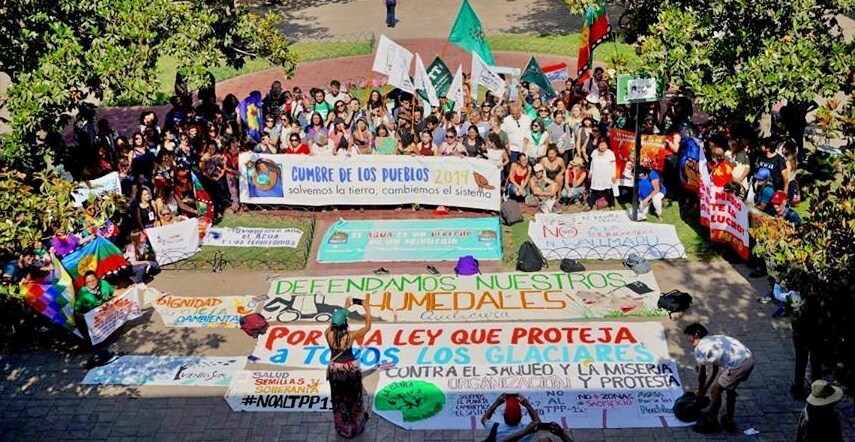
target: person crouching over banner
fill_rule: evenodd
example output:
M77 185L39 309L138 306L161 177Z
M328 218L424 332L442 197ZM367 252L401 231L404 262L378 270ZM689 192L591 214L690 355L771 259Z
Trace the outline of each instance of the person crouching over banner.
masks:
M354 341L364 336L371 328L371 317L368 294L364 300L356 300L356 304L362 303L365 310L365 321L363 327L355 331L349 331L347 317L349 308L353 303L351 299L347 300L344 307L336 310L333 314L330 327L325 331L325 336L330 349L331 356L327 371L327 378L330 383L334 420L337 432L344 438L353 438L362 433L368 416L363 403L363 396L362 375L359 363L354 356L352 346Z
M160 272L159 265L155 259L155 255L148 243L146 238L141 231L136 230L131 233L130 237L131 241L125 246L125 257L131 265L132 273L130 278L135 284L144 283L150 281L152 277Z
M531 405L527 398L518 394L501 394L496 400L486 411L480 420L483 426L491 431L485 442L510 442L514 441L529 442L534 442L542 440L553 440L549 434L557 436L563 441L573 441L557 423L541 423L537 412ZM531 421L527 425L522 425L522 411L521 407L525 408ZM502 420L491 420L494 413L503 404Z
M91 343L89 333L84 315L88 312L111 300L115 294L115 288L103 279L99 279L94 271L88 270L84 276L84 286L78 290L74 304L75 322L86 343ZM114 353L110 351L106 343L102 343L92 346L92 350L96 353L85 363L85 368L91 368L104 365L112 361L115 357Z
M755 364L752 352L743 344L734 338L722 335L708 335L707 329L699 323L693 323L685 328L684 332L694 349L694 356L698 365L698 388L697 397L703 397L706 393L708 387L711 398L711 404L705 419L699 421L694 425L693 431L704 434L719 432L723 429L731 433L738 431L734 423L734 417L736 397L736 389L740 384L748 379L754 368ZM719 424L718 416L722 401L722 395L726 392L725 414ZM707 377L706 364L712 365L712 373ZM719 369L723 370L719 376Z

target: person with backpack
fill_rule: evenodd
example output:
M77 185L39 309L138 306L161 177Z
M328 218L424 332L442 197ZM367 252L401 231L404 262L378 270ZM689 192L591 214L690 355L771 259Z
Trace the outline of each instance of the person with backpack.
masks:
M698 365L698 397L704 397L709 389L711 404L706 417L693 426L694 431L703 434L715 433L723 430L734 434L737 430L734 419L736 396L736 389L740 384L748 379L754 368L755 364L752 352L741 342L731 337L723 335L709 335L708 331L701 323L692 323L683 330L693 348L694 357ZM726 392L725 414L719 423L718 414L722 404L722 396ZM708 376L707 365L712 366L712 371Z

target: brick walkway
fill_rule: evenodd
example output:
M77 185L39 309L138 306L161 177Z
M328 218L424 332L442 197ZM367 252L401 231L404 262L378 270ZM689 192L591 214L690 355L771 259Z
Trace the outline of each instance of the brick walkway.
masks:
M233 413L222 397L226 389L209 387L96 387L79 385L86 371L80 367L88 354L38 350L5 351L0 358L3 382L0 386L0 440L9 441L56 440L191 440L316 441L337 439L330 413ZM751 427L760 431L759 437L735 436L731 440L791 440L802 404L789 399L788 395L793 359L787 322L769 318L773 308L756 303L757 280L745 280L745 269L722 261L702 262L655 262L653 267L662 291L678 288L695 294L695 303L690 312L665 321L670 353L681 365L681 377L688 387L695 387L687 345L679 333L680 328L697 319L709 325L710 330L738 337L755 352L758 368L741 391L737 406L737 423L741 431ZM249 354L255 342L238 330L204 329L166 329L157 315L147 314L141 324L125 329L112 348L131 354L237 356ZM185 295L238 295L266 293L270 272L163 272L152 285L164 291ZM398 429L375 415L369 422L367 431L357 441L423 441L482 440L483 432L406 431ZM573 440L703 440L687 428L572 430ZM843 425L850 441L854 436L851 405L846 404L840 414L849 418ZM421 272L424 263L396 264L395 272ZM305 274L331 274L330 268L314 263ZM366 388L373 389L377 374L366 379ZM719 435L708 440L724 440L726 436ZM593 268L616 267L605 264Z

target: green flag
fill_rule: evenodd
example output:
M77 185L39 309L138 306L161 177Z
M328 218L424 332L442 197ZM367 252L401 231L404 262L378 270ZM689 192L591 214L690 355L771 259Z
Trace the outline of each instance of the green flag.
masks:
M539 65L532 56L520 78L521 81L526 81L530 83L536 84L543 90L546 100L551 99L556 97L557 95L552 86L551 83L543 73Z
M426 68L427 74L439 97L445 96L453 80L453 76L446 64L442 61L440 57L436 57L430 65ZM417 90L418 94L427 101L428 97L423 90Z
M463 0L460 10L454 24L451 29L448 39L450 42L462 48L470 53L475 52L488 64L492 66L495 62L493 56L485 39L482 26L480 20L468 0Z

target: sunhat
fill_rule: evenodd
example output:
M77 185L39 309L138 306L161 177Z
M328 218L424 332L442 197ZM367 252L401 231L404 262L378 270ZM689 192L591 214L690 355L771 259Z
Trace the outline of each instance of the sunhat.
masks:
M810 404L816 406L822 406L832 404L837 402L843 397L843 391L842 389L831 384L824 380L816 380L811 385L811 392L806 401Z

